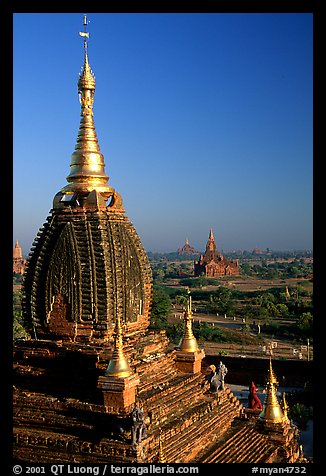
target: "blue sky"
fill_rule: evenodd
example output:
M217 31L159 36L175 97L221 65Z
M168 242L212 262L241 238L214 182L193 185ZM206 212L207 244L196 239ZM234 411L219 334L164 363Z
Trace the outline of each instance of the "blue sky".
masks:
M219 250L270 248L274 250L312 249L312 184L313 162L312 91L313 73L312 14L306 13L170 13L89 13L89 61L96 78L94 118L101 151L104 155L109 182L123 197L127 215L133 223L147 251L174 251L188 239L191 245L200 250L204 249L211 227ZM83 62L83 42L78 33L82 28L83 13L15 13L14 19L13 65L14 81L14 221L13 239L18 239L27 255L34 237L50 212L54 195L65 185L78 131L80 108L77 91L78 76Z

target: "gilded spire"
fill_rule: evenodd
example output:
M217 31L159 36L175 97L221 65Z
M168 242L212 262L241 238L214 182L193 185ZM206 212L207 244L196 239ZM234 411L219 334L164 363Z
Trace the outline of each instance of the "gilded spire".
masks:
M187 308L184 313L185 331L184 335L180 342L179 347L180 351L191 352L195 352L198 350L198 346L197 341L194 335L193 336L192 325L193 318L192 316L190 291L188 290Z
M267 380L266 389L266 396L264 404L264 408L260 415L260 420L268 424L280 423L284 422L284 415L276 394L276 389L278 384L277 379L272 367L272 361L270 357L270 362Z
M114 340L114 350L106 371L106 375L110 376L119 377L126 377L131 375L131 370L127 360L123 352L123 341L122 337L123 331L119 315L118 316L116 322Z
M288 414L289 407L287 401L286 402L285 392L283 392L282 397L282 408L284 416L284 420L288 423L290 423L290 420Z
M84 31L78 33L84 38L84 62L78 82L78 91L81 107L81 117L78 135L76 143L75 150L72 155L70 167L70 174L66 177L69 184L60 191L65 192L76 192L84 196L94 190L102 194L106 201L114 193L114 189L107 184L109 178L105 172L105 166L104 159L99 146L93 118L93 109L96 81L89 64L87 46L89 38L89 32L86 31L87 23L87 18L84 14Z
M272 366L272 360L270 356L269 368L268 372L267 383L270 383L276 387L278 386L278 381L275 373Z

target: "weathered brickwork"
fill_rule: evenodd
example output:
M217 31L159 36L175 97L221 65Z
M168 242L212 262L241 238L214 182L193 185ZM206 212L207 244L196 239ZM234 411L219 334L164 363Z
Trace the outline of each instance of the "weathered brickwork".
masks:
M299 461L301 457L294 430L290 426L282 425L269 431L258 423L258 415L249 414L227 386L216 394L211 394L202 385L207 364L203 360L201 372L195 373L186 373L176 367L177 351L165 347L164 351L148 354L138 349L137 358L130 362L136 376L135 395L128 401L130 388L126 383L105 376L105 370L112 352L108 343L106 353L102 346L63 342L30 341L17 343L14 354L14 456L18 461L43 462L107 462L124 463L157 461L160 442L163 447L167 462L291 462ZM134 448L131 443L131 419L129 415L134 397L137 404L143 408L147 430L146 438ZM165 334L150 333L153 342ZM143 351L148 345L150 336L147 341L143 338ZM104 388L96 388L101 380Z
M90 213L83 209L75 208L73 212L65 210L54 210L34 241L27 265L23 289L23 309L25 320L36 333L39 338L55 338L75 341L108 340L112 334L117 314L126 326L127 333L143 332L149 323L149 314L151 306L152 284L151 272L146 253L132 224L124 215L100 210Z

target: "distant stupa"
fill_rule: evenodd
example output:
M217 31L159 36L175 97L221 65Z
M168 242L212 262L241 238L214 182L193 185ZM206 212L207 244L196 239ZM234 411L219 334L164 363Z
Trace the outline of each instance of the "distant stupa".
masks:
M25 269L26 260L23 257L22 253L22 249L19 244L17 239L15 245L13 248L13 273L18 274L23 274Z
M187 238L186 241L184 245L177 250L178 255L198 255L201 253L198 251L194 248L189 245L189 242Z

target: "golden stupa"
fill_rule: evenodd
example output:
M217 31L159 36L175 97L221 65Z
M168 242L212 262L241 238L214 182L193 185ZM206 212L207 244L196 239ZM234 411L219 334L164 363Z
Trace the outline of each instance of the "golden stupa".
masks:
M198 344L196 339L193 333L192 326L193 319L192 315L191 304L191 298L189 290L188 292L187 307L184 312L184 316L185 330L184 334L179 344L179 350L186 352L198 352Z
M272 359L270 358L269 370L266 385L266 396L264 404L264 408L259 417L260 421L268 424L275 423L282 423L284 420L284 415L281 407L278 400L276 392L277 387L278 383L276 376L272 367Z
M110 339L119 319L127 334L143 333L148 326L152 295L152 275L146 252L134 227L126 215L120 194L107 182L109 178L105 171L105 165L95 130L93 109L96 81L89 63L88 52L89 34L86 30L87 19L84 15L84 30L80 34L84 40L84 57L82 69L78 81L78 91L81 108L79 129L75 149L72 154L67 184L54 196L53 207L47 220L36 236L28 259L23 288L23 307L24 319L33 335L43 339L58 339L78 341L95 341L106 342Z

